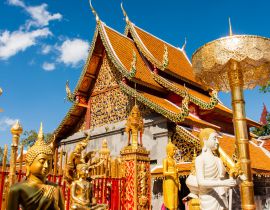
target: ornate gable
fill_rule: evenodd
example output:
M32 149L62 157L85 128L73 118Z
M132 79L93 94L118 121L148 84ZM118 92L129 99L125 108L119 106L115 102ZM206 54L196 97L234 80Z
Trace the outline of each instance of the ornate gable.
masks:
M118 85L117 80L120 79L115 68L111 63L105 55L102 63L98 76L91 95L90 102L91 109L90 116L90 122L91 127L95 127L100 126L107 124L118 122L126 119L128 115L129 101L127 95L123 94Z

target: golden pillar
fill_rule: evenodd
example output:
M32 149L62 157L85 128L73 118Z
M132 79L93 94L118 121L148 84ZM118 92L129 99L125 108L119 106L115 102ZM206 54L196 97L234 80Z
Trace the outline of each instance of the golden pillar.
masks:
M193 54L192 59L193 68L196 78L205 86L220 91L231 91L231 95L233 112L233 119L238 157L241 165L241 169L246 177L246 180L242 180L240 186L242 209L247 210L256 209L254 201L254 193L251 169L250 154L248 144L248 133L246 121L245 106L243 93L243 89L251 89L258 85L264 85L270 80L270 54L268 53L270 50L270 39L262 37L249 35L233 35L230 29L230 36L221 38L206 44L200 48Z
M129 138L132 137L132 141L127 144L121 151L121 165L122 177L126 177L125 194L125 209L130 210L142 210L151 209L151 187L150 166L150 162L149 153L143 145L141 139L138 138L138 132L142 137L143 127L143 120L139 109L137 105L135 105L132 110L130 115L127 120L126 131L128 134Z
M9 183L9 187L10 186L15 183L16 179L16 164L18 148L19 139L21 134L23 130L18 120L13 126L12 125L11 132L13 137L12 138L11 152L10 165Z

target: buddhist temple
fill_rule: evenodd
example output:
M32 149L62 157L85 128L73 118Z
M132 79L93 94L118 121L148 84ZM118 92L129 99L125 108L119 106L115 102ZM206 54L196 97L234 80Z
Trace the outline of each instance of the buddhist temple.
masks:
M130 20L124 8L122 8L126 24L124 33L120 33L104 23L96 13L96 26L88 57L83 68L74 91L71 93L68 86L69 93L68 97L73 105L54 132L55 145L68 153L73 150L75 144L85 138L85 132L91 131L91 137L87 147L89 151L101 147L103 139L106 138L112 156L118 156L121 149L127 142L127 135L125 131L126 122L130 112L135 103L138 105L144 121L144 131L142 137L143 144L150 152L150 164L152 176L152 187L154 192L151 203L154 209L160 209L163 201L160 197L162 193L159 189L158 180L162 175L162 159L167 155L165 150L169 136L179 151L178 167L180 172L181 185L191 169L193 154L200 152L200 146L197 135L201 128L209 127L217 130L220 136L219 140L222 148L230 157L235 158L234 133L232 110L225 106L219 99L217 93L213 90L205 89L195 78L190 61L185 52L185 46L179 48L172 45L137 26ZM258 144L255 136L250 134L249 139L253 139L249 144L252 172L254 176L256 205L262 206L267 193L266 189L259 184L269 179L270 171L270 163L269 152ZM248 128L261 126L261 124L250 119L247 119ZM236 203L233 209L240 209L239 204Z

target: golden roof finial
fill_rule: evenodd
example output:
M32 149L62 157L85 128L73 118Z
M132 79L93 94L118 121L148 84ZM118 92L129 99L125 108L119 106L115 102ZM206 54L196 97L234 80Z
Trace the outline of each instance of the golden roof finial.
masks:
M92 0L89 0L89 3L91 10L95 17L97 22L100 20L98 15L96 11L92 5L92 1L91 3Z
M187 38L185 36L185 40L183 46L181 47L181 51L185 51L186 46L187 42Z
M16 120L15 124L11 127L11 133L14 135L20 135L21 134L23 130L19 121L20 120Z
M233 35L232 31L232 27L230 17L229 18L229 36L232 36Z
M125 10L123 6L123 2L121 2L121 7L123 14L125 18L126 23L130 22L129 21L129 19Z

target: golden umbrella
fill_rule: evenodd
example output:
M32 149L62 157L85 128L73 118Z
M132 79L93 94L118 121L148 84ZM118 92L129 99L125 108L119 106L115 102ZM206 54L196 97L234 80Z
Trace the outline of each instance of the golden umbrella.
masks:
M258 85L265 85L270 79L270 39L258 36L246 35L232 35L231 26L230 27L230 36L221 38L208 43L201 47L193 54L192 58L193 70L197 79L205 86L220 91L231 91L234 127L240 163L243 171L247 178L247 181L242 181L240 186L241 192L242 209L256 209L254 202L254 193L251 170L249 149L248 144L248 132L246 122L245 105L243 93L243 89L251 89Z

